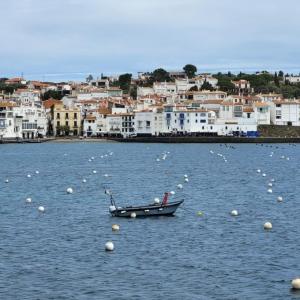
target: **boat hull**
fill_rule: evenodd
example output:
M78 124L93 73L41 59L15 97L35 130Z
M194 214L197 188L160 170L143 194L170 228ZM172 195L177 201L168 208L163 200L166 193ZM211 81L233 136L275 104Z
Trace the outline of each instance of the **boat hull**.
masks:
M184 202L183 200L175 202L169 203L166 205L160 205L162 204L145 206L135 207L126 207L112 211L110 212L113 217L123 217L128 218L132 216L132 212L133 214L134 212L136 217L143 217L164 216L173 216L179 206Z

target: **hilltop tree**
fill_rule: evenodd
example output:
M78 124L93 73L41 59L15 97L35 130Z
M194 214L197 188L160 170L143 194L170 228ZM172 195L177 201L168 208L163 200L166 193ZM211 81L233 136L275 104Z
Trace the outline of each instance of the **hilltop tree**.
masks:
M86 78L86 82L88 82L88 83L92 81L93 80L93 76L91 74L87 76L89 77Z
M130 89L131 82L132 76L132 74L126 73L119 76L119 85L122 90L126 93L128 93Z
M197 67L191 64L188 64L184 66L183 69L188 77L189 78L193 78L195 75L197 71Z
M278 72L275 72L274 79L274 83L278 88L280 85L279 79L277 73Z
M206 90L213 91L214 89L212 85L205 79L205 80L201 87L201 90Z
M162 82L165 81L170 81L169 73L165 70L161 68L154 70L152 74L152 77L154 81Z
M284 72L283 71L279 71L278 76L283 78L284 76Z
M58 100L61 100L63 96L61 92L53 90L50 90L46 91L43 95L42 99L45 100L47 100L51 98Z

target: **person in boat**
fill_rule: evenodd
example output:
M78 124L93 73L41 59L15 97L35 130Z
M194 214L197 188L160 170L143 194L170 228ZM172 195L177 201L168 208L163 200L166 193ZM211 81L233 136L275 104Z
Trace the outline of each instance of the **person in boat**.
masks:
M164 196L162 203L162 207L163 206L167 205L168 201L168 196L169 198L170 193L166 192L165 191Z

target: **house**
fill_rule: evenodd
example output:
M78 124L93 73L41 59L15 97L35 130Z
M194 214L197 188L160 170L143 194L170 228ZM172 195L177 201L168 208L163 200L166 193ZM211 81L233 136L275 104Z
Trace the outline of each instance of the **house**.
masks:
M300 84L300 75L296 76L290 75L292 76L285 76L285 80L291 84Z
M2 102L1 100L0 105L0 139L5 138L21 138L22 136L22 117L17 117L14 113L14 109L16 106L16 104L12 102Z
M300 101L298 100L286 101L288 100L283 100L281 101L274 101L271 105L271 119L273 124L276 125L300 126Z
M64 106L61 102L61 104L54 104L52 108L52 122L53 132L54 136L65 135L71 135L76 136L80 135L81 131L81 116L80 109L76 107L68 107Z
M278 100L282 100L283 98L284 97L280 94L277 94L273 93L265 94L259 93L261 94L257 94L256 97L260 100L264 102L273 102Z
M251 93L251 86L249 81L241 79L242 80L234 81L230 81L234 84L236 92L239 94L247 94Z

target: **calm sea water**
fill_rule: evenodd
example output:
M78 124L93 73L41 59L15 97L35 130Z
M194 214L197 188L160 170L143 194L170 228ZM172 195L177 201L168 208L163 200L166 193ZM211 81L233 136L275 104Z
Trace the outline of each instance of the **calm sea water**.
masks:
M147 144L83 143L50 143L30 145L0 145L1 162L0 183L0 299L202 299L300 299L300 295L290 290L290 280L300 276L300 240L299 236L300 220L300 163L299 146L283 145L260 146L256 145L234 145L235 149L219 145L183 144ZM109 202L103 192L103 185L111 187L119 205L149 203L167 191L176 190L175 199L185 198L185 205L177 211L176 216L144 219L121 219L111 218L108 212ZM111 253L104 252L104 243L110 240L115 243L115 251ZM268 184L273 177L275 181L272 194L267 194ZM272 231L264 231L263 224L268 221L273 223ZM119 224L121 229L118 233L112 232L111 225L115 223ZM165 160L155 161L166 151L170 152ZM40 205L45 206L45 213L41 215L36 208ZM234 209L239 211L239 217L232 217L229 212ZM265 178L255 172L258 168L267 174ZM69 196L66 192L67 187L72 187L75 192ZM27 196L32 198L32 204L24 203ZM184 183L184 174L189 175L189 183ZM285 199L283 203L276 202L279 195ZM179 182L185 187L181 190L176 189ZM225 155L227 162L216 153ZM114 154L100 158L110 152ZM200 210L204 216L196 215ZM87 161L92 157L96 158L91 162ZM82 183L84 177L88 182Z

